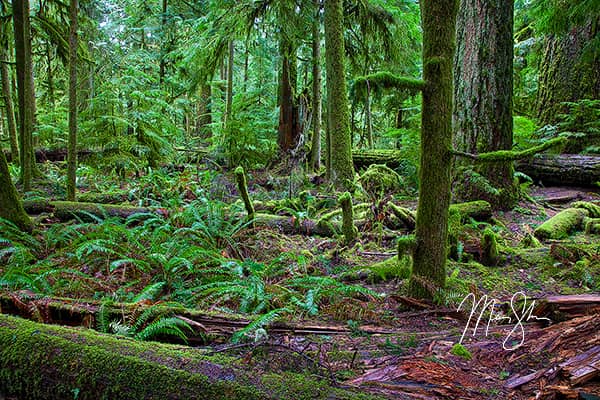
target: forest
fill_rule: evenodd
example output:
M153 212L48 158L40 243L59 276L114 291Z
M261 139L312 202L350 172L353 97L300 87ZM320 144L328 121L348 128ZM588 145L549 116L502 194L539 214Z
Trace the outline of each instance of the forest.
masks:
M587 0L0 0L0 399L544 399L600 399L600 1Z

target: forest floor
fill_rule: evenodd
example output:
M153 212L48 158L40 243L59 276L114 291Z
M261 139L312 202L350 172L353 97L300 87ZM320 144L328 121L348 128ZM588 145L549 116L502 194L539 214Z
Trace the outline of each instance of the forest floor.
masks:
M538 225L577 200L600 204L600 190L585 188L530 187L527 199L510 212L495 212L491 221L465 223L459 255L448 264L448 288L437 305L406 298L407 279L393 267L374 270L368 268L394 256L397 236L408 231L394 231L367 224L353 245L342 245L338 237L326 238L304 234L285 234L269 228L243 226L216 248L223 259L246 260L240 265L246 278L260 277L270 307L254 306L255 313L288 306L276 296L288 281L298 282L307 276L331 279L314 285L329 285L335 290L357 286L371 290L338 297L322 295L317 301L318 290L306 290L310 281L298 292L307 297L294 299L295 311L282 313L278 323L254 332L255 340L234 344L217 334L199 347L239 357L241 363L253 371L301 371L330 380L332 385L355 387L364 392L402 399L457 399L600 398L600 383L595 373L582 380L573 380L568 361L589 350L587 362L592 369L600 370L598 324L600 281L600 242L597 236L576 232L567 238L545 241L539 246L526 247L522 243ZM55 299L72 299L81 304L110 297L126 304L156 281L157 271L150 268L134 270L134 261L113 264L108 268L97 267L114 260L101 235L91 236L95 246L59 244L71 240L69 235L58 235L51 244L47 234L72 227L82 234L92 230L81 222L60 222L50 214L41 214L36 218L41 228L34 237L46 249L35 252L37 259L46 257L69 268L49 280L52 289L47 291L4 284L0 295L24 299L44 294ZM89 185L86 195L113 193L129 195L129 203L138 206L154 205L166 215L207 193L228 205L238 200L235 180L229 175L196 171L171 175L168 182L156 178L104 187ZM273 199L288 190L297 194L304 184L277 178L264 171L249 176L251 198ZM193 288L185 287L193 301L182 301L187 308L193 303L211 312L250 315L252 309L239 304L249 298L216 299L204 285L208 300L199 300ZM476 262L482 229L493 226L499 238L501 258L497 266L489 267ZM588 295L575 298L584 303L585 312L552 313L552 297L570 295ZM165 296L184 283L162 271L165 276L160 296L143 300L145 304L180 301L184 294ZM479 298L485 295L495 303L492 312L477 309L472 319L467 304L458 312L459 305L470 293ZM286 208L279 213L293 218L309 218L312 211ZM397 204L414 210L417 200L407 194L397 200ZM553 318L552 324L523 317L532 303L538 304L529 315ZM306 185L313 199L327 198L316 185ZM59 197L51 184L37 194L45 198ZM511 314L511 299L514 295L513 321L493 320ZM482 313L480 328L474 333L474 322ZM120 249L120 258L134 257L124 250ZM164 201L169 192L179 201ZM9 267L0 267L6 281ZM192 181L203 190L189 188ZM241 285L232 278L231 286ZM492 319L488 332L484 329Z

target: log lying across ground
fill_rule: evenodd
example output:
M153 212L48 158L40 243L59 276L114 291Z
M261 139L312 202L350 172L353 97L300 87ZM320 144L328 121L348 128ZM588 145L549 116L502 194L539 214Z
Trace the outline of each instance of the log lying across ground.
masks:
M48 161L54 162L61 161L65 161L67 156L67 149L36 149L35 152L36 162L40 163ZM78 150L78 158L83 159L94 152L91 150ZM12 157L10 152L6 151L5 154L8 162L12 162Z
M203 350L186 347L152 343L145 343L98 333L85 329L75 329L46 325L0 314L0 396L16 396L23 399L59 399L76 398L81 400L94 399L276 399L375 399L350 390L334 388L327 382L303 375L291 373L261 373L251 369L243 370L235 360L221 355L217 358L210 358Z
M373 164L384 164L391 168L395 168L401 165L402 157L402 153L397 150L386 150L382 149L380 150L353 150L352 155L354 166L357 170L366 168Z
M600 182L600 156L589 156L573 154L563 154L559 155L538 155L530 159L517 162L516 167L517 170L529 176L536 182L540 181L546 185L578 186L593 187L597 187L595 183Z
M90 220L90 215L102 218L105 216L110 217L117 217L126 218L134 214L139 213L152 212L147 208L124 205L117 205L93 203L60 201L34 200L25 200L23 204L26 212L30 214L39 214L43 212L51 212L57 218L62 221L67 221L75 218L79 218L83 220Z

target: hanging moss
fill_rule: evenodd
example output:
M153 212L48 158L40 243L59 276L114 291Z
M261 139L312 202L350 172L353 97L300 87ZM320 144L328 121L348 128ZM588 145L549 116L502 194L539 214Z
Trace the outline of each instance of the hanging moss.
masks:
M255 216L254 208L249 196L248 189L247 181L244 169L240 165L235 169L235 173L238 189L243 200L248 217L249 220L253 220Z
M466 153L455 150L451 152L456 156L469 158L475 163L483 163L502 162L515 161L534 156L539 153L554 147L565 145L568 139L561 137L548 140L542 144L522 151L506 150L501 150L492 152L477 154Z
M358 235L358 230L354 223L354 219L352 203L352 198L349 192L346 192L340 196L339 200L338 200L342 209L342 231L344 235L344 243L349 244L355 241Z
M534 233L537 238L542 239L559 239L567 237L572 232L581 228L585 217L589 216L589 210L578 208L569 208L560 212L535 229Z
M377 92L386 89L393 89L405 91L412 95L416 94L424 89L425 83L423 80L410 77L402 77L387 71L383 71L363 76L355 77L352 88L353 94L358 98L366 98L368 86L372 92Z
M497 266L499 259L499 253L496 234L490 229L488 228L484 231L481 243L481 260L484 265L489 266Z

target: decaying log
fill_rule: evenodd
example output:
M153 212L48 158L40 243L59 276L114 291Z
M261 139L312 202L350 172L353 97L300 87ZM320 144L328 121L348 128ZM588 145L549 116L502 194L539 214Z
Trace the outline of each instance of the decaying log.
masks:
M13 396L24 399L59 399L76 398L82 400L106 398L138 399L297 399L304 396L307 387L312 387L311 398L322 399L338 398L353 399L365 397L349 389L333 388L329 382L306 376L299 380L291 373L271 373L265 374L252 370L244 370L221 355L217 358L208 356L204 350L156 343L145 343L87 330L46 325L0 314L0 397Z
M48 161L54 162L65 161L67 154L67 149L36 149L35 152L36 162L40 163ZM78 159L84 159L94 152L91 150L78 150ZM8 162L12 162L12 157L10 152L4 152Z
M126 218L137 213L153 212L150 209L141 207L136 207L125 205L116 205L92 203L59 201L35 200L25 200L23 204L26 212L30 214L39 214L43 212L48 212L53 213L54 217L62 221L67 221L75 218L79 218L85 221L90 221L90 215L100 218L107 217L117 217Z
M596 183L600 181L600 156L588 156L573 154L563 154L559 155L538 155L528 160L524 160L517 163L516 168L519 171L529 176L536 182L540 181L545 185L577 186L596 187Z
M560 321L589 315L600 314L600 295L586 294L581 295L568 295L552 296L538 300L534 311L534 315L551 318L554 321Z
M560 239L568 236L571 232L582 229L583 221L589 214L588 210L577 208L569 208L560 212L535 229L534 234L538 239Z
M363 169L373 164L384 164L391 168L395 168L401 165L402 157L401 152L397 150L353 150L352 155L354 166L357 170Z

